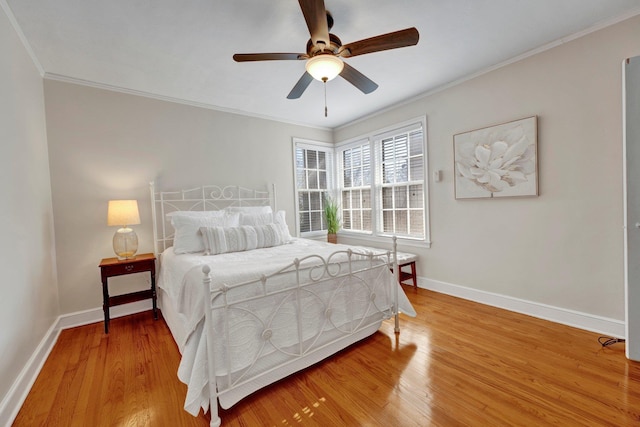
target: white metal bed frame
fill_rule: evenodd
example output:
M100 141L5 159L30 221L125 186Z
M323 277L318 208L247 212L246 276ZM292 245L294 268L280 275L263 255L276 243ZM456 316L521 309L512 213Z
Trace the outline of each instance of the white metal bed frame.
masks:
M154 249L156 254L160 254L173 244L173 229L166 214L176 211L201 211L220 210L228 207L271 206L274 212L277 212L275 198L276 193L275 184L271 185L271 191L267 188L257 190L233 185L225 186L209 185L183 190L155 192L155 183L151 181L150 186L154 239Z
M209 396L210 426L217 427L222 424L218 412L218 401L225 398L229 407L241 398L261 388L313 364L370 335L378 329L381 319L395 318L395 332L399 334L398 301L398 273L396 240L394 236L393 250L383 254L359 253L350 249L337 251L326 257L311 255L297 259L273 274L263 275L258 279L232 285L219 284L212 290L212 273L208 264L202 267L204 295L210 294L210 298L205 298L205 322L203 331L206 341ZM295 300L296 313L293 317L298 333L297 348L276 349L290 358L250 377L244 371L236 377L231 377L230 354L225 352L222 360L216 360L216 342L222 338L216 335L214 325L226 324L230 312L240 310L255 318L263 327L261 336L265 343L271 342L273 332L268 319L274 319L280 307L273 307L266 320L247 309L247 305L261 298L280 297L282 302L290 298ZM230 206L261 206L275 203L274 191L253 190L232 186L228 187L208 186L181 191L156 193L151 182L152 208L154 223L154 242L157 254L171 246L174 231L167 225L166 214L171 211L182 210L215 210ZM332 302L344 286L362 286L368 293L369 301L364 315L349 322L334 325ZM301 296L306 295L317 297L318 290L330 280L337 286L328 303L320 301L324 319L317 335L305 341L302 335L302 314ZM374 286L363 279L364 275L373 273L382 267L386 271L391 267L394 274L393 281L384 292L391 302L391 306L377 306ZM252 287L260 290L258 294L236 300L228 298L229 292L243 287ZM228 328L224 328L222 348L229 348ZM216 375L216 367L222 367L227 374L224 378ZM271 283L281 281L285 275L287 280L286 285L272 287ZM332 334L326 338L325 325ZM248 372L260 357L259 352ZM239 398L233 394L239 392Z

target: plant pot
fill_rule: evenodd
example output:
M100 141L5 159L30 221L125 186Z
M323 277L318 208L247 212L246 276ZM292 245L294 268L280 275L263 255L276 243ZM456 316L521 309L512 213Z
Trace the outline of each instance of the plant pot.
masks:
M337 242L337 234L327 234L327 241L330 243L336 244Z

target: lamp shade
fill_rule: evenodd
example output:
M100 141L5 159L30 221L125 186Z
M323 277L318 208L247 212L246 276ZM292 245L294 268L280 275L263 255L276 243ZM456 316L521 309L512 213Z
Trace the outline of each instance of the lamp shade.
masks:
M314 79L321 81L327 81L331 80L341 73L344 66L343 60L330 54L321 54L308 59L305 65L306 70Z
M107 226L118 226L135 225L140 224L140 219L137 200L111 200L108 204L108 211Z

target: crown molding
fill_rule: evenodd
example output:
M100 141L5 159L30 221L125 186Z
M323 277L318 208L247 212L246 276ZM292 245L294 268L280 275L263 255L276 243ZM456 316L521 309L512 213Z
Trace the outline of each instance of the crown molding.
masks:
M267 115L251 113L237 109L227 108L205 103L167 96L113 85L68 76L55 73L45 72L43 78L47 80L57 81L79 85L115 92L142 97L194 107L254 118L271 121L308 128L321 130L331 132L332 128L311 125L306 123L283 120L283 119Z

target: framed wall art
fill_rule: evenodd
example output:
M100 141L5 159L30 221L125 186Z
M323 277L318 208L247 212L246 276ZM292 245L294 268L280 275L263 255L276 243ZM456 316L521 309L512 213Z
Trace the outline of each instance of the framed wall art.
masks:
M455 199L538 196L537 131L537 116L534 116L454 135L454 167Z

